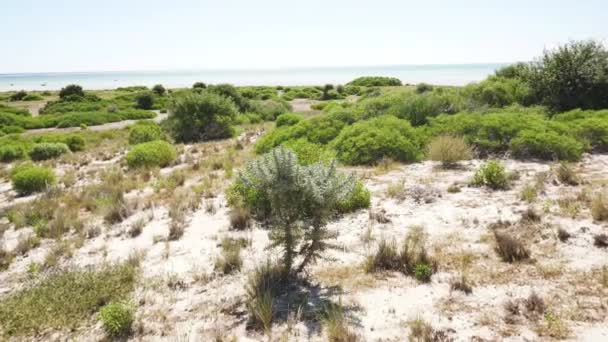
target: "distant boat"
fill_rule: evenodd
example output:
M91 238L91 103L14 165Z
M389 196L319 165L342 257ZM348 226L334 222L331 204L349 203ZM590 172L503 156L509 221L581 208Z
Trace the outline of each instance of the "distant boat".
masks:
M47 83L42 83L41 86L43 86L43 87L47 85Z

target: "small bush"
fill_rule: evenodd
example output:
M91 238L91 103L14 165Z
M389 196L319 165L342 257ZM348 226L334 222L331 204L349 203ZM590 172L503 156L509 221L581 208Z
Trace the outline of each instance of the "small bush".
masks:
M171 113L169 117L169 125L173 135L176 140L182 142L202 141L226 138L231 137L234 133L233 123L236 118L238 111L233 102L229 99L216 93L204 92L201 94L189 94L178 97L173 101Z
M350 196L345 200L339 201L337 204L337 212L344 213L353 212L360 209L369 208L371 204L371 194L370 192L361 181L357 181L353 190Z
M427 155L430 160L441 162L443 166L447 168L455 166L459 161L466 160L470 160L472 157L472 151L470 147L463 138L454 136L438 136L429 143L427 147Z
M29 154L30 158L35 161L45 160L55 158L63 154L71 152L69 148L66 144L62 143L41 143L34 145Z
M529 203L533 202L537 199L538 195L538 190L536 186L530 185L528 184L523 187L520 194L520 199Z
M131 127L129 131L129 144L134 145L146 142L157 140L164 140L165 136L163 131L161 127L157 124L151 121L143 124L141 122Z
M38 166L28 165L21 168L15 172L12 173L11 178L13 188L18 192L22 194L27 194L44 190L51 185L55 184L56 180L55 174L52 169Z
M533 130L524 130L517 137L511 140L510 147L514 157L523 159L528 158L537 158L543 160L560 160L575 161L580 159L583 151L583 145L575 139L556 132L549 131L544 133Z
M192 87L192 88L197 89L204 89L208 86L204 83L202 82L195 82Z
M148 92L145 92L138 95L137 94L136 101L136 105L135 107L139 109L148 110L152 109L154 105L154 97L152 93Z
M509 188L509 183L508 179L507 174L504 167L500 162L492 160L481 166L476 172L473 178L472 184L476 186L486 186L494 190L503 190Z
M373 76L364 76L355 79L348 83L347 82L347 86L363 86L367 87L378 86L401 86L402 82L399 79L391 77Z
M494 235L496 243L496 250L500 257L506 262L512 263L513 262L525 260L530 258L530 253L522 242L510 236L506 233L500 233L495 231Z
M166 91L166 90L163 85L159 84L156 84L152 89L152 90L156 95L161 96L165 95Z
M420 159L420 138L418 134L407 121L399 119L393 116L383 116L376 118L358 122L343 129L336 139L332 142L332 146L336 151L338 159L344 163L353 165L364 164L372 164L382 159L387 157L397 161L408 162L412 162Z
M416 279L422 282L429 282L433 273L431 266L427 264L421 263L417 264L414 268L414 275Z
M102 322L104 328L110 336L119 336L128 334L131 330L131 326L134 320L132 309L128 305L121 303L111 303L102 307L99 312L99 318Z
M23 146L18 144L12 144L8 145L0 146L0 161L5 162L10 162L16 160L21 159L25 157L25 150Z
M282 114L277 117L276 121L276 125L277 127L286 126L292 126L300 122L303 118L300 116L296 114Z
M67 97L74 96L82 97L86 96L81 86L72 84L65 87L61 89L59 93L59 97L62 99L66 99Z
M558 239L562 242L567 242L572 236L568 231L561 227L557 229L557 235Z
M433 86L425 83L420 83L416 85L416 93L421 94L433 90Z
M19 91L18 91L10 96L9 99L11 101L20 101L24 100L27 96L29 94L23 90Z
M396 242L394 240L390 241L385 239L381 239L378 244L376 251L373 255L368 257L365 266L365 271L369 273L370 272L376 272L382 270L398 270L402 267Z
M158 140L143 143L136 145L127 153L126 158L127 163L131 168L148 167L164 167L168 165L177 158L177 154L175 148L168 142Z

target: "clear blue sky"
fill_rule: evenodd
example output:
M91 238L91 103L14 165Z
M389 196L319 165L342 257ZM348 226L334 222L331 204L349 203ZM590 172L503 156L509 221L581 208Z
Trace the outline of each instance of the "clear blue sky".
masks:
M2 33L0 56L0 73L48 71L139 70L159 69L270 68L309 66L477 63L530 60L543 50L572 39L598 39L605 43L608 39L608 0L561 1L557 0L462 0L458 1L416 0L307 0L303 1L275 0L95 0L3 0L0 12L0 29Z

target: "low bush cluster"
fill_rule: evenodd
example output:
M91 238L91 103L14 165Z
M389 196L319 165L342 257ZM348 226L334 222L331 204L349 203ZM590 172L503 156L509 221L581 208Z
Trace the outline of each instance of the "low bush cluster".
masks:
M491 160L478 168L473 177L472 184L475 186L486 186L494 190L506 190L509 186L509 179L504 167L499 161Z
M157 140L134 145L126 156L126 161L128 166L134 168L139 168L164 167L168 165L178 157L175 149L169 142Z
M128 141L129 139L129 144L134 145L146 142L157 140L165 140L165 135L162 128L157 124L154 121L143 120L130 127Z
M62 143L38 143L33 146L29 153L30 158L35 161L47 160L48 159L56 158L63 154L71 152L69 148L66 144Z
M362 76L351 81L346 85L359 86L369 87L378 86L401 86L402 82L398 79L393 77L371 76Z
M32 164L24 164L15 167L11 172L11 181L14 189L21 194L27 194L44 190L50 186L55 184L56 180L55 174L52 169L40 166L36 166Z

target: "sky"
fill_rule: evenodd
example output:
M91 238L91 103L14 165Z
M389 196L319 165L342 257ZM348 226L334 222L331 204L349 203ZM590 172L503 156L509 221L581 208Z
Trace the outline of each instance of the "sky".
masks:
M196 69L267 69L320 66L360 66L424 64L487 63L524 61L532 60L544 50L576 39L596 39L606 44L608 40L608 0L561 1L557 0L461 0L457 1L417 0L308 0L304 1L268 0L95 0L27 0L13 1L3 0L0 9L0 73Z

